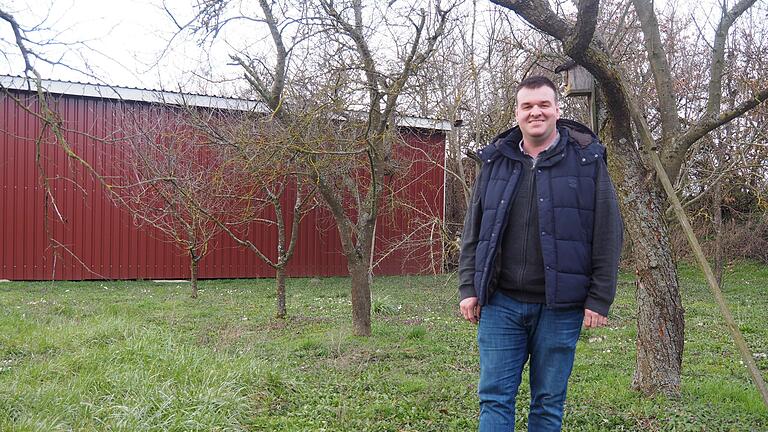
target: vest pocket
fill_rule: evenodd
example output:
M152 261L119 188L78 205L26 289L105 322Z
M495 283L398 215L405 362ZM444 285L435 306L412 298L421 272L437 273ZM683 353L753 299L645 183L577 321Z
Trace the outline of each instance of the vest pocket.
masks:
M558 273L557 280L557 289L555 297L555 304L568 303L581 303L585 301L587 296L590 278L587 276L579 274L565 273Z

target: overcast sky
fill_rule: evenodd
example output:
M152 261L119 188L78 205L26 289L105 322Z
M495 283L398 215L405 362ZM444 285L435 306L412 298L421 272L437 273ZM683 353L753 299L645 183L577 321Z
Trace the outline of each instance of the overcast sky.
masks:
M251 23L244 27L228 26L212 49L203 50L192 41L176 38L169 50L164 51L175 30L174 24L164 10L162 0L0 0L0 10L13 14L24 27L39 26L43 29L27 33L30 39L40 41L48 39L69 44L64 46L30 47L45 52L50 59L57 59L64 53L61 62L77 70L73 70L61 65L51 67L39 62L35 65L45 78L77 81L98 82L114 85L171 90L179 90L182 85L185 91L225 95L233 95L241 83L211 84L197 78L195 74L211 72L216 76L237 77L242 73L237 66L227 65L232 48L227 42L242 47L245 40L253 43L248 49L265 52L272 46L262 26ZM23 74L23 64L17 53L10 26L0 20L0 53L5 54L5 58L0 58L0 74ZM165 0L180 22L188 21L192 17L194 0ZM704 6L697 11L711 11ZM703 25L704 31L708 31L711 26ZM700 5L714 0L701 0ZM657 0L657 4L666 4L664 0ZM85 45L72 44L81 40ZM251 2L244 2L246 8Z
M31 40L53 39L62 42L70 43L66 48L49 46L42 49L49 58L56 59L66 50L61 62L78 70L59 65L51 67L39 62L35 65L44 78L107 83L113 85L178 90L180 83L188 85L195 80L193 72L213 67L222 74L235 75L236 67L226 65L227 46L218 46L212 59L194 43L176 39L171 50L160 56L173 34L174 26L164 11L160 0L0 0L0 9L12 13L20 24L28 28L38 26L51 29L27 33ZM10 55L0 63L0 73L18 75L23 73L23 65L12 44L13 36L9 25L0 20L0 37L3 41L2 52ZM175 9L180 18L192 16L191 2L183 0L167 0ZM207 90L216 93L227 92L225 87L210 86ZM191 91L204 91L203 84L195 84ZM81 41L85 44L72 44Z

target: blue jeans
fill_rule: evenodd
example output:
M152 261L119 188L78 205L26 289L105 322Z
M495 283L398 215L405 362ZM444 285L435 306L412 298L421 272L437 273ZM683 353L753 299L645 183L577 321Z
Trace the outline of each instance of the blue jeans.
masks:
M478 342L480 354L480 379L478 389L480 401L480 432L501 431L515 431L515 403L524 365L530 357L529 378L531 390L531 398L528 428L529 432L560 431L568 380L572 370L576 344L580 334L584 313L583 308L553 309L541 304L520 302L497 292L482 309L478 332Z

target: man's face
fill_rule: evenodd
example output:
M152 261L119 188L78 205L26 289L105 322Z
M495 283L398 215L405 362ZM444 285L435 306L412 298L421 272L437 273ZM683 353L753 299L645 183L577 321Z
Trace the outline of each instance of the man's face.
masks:
M517 94L517 104L515 114L516 119L522 131L523 137L525 142L531 144L548 144L554 138L556 131L556 122L560 117L560 111L557 105L554 91L546 85L538 88L521 88Z

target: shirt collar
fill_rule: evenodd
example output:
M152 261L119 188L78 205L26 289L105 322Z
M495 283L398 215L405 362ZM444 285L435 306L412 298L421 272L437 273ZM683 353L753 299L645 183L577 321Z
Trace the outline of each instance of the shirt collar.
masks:
M540 155L554 147L559 141L560 140L560 136L559 131L556 131L556 134L552 142L550 142L548 146L541 152L538 154ZM530 156L524 149L523 144L523 139L521 139L519 143L519 146L521 153L525 155Z

